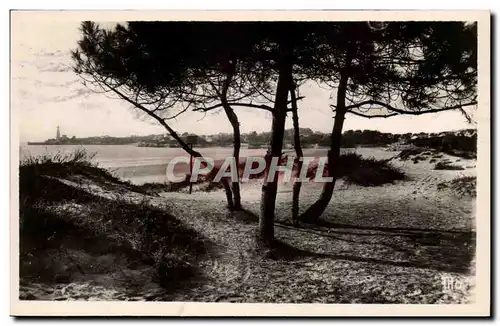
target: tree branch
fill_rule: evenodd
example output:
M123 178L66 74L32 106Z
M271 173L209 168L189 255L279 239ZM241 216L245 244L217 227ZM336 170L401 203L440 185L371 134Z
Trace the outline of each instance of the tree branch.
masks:
M248 103L235 103L229 102L227 103L231 106L248 107L260 109L268 111L272 111L272 108L264 104L260 105ZM224 104L220 103L213 106L207 107L203 107L194 109L193 111L202 111L206 112L214 109L222 107L223 105Z
M182 114L188 110L189 106L185 107L185 108L181 110L177 113L172 116L168 117L165 117L164 120L168 120L175 119Z
M464 104L460 104L448 107L441 108L437 109L432 109L417 111L408 111L396 108L386 103L374 100L368 100L359 103L347 106L346 109L349 110L356 108L360 108L366 105L377 105L385 108L391 111L401 114L419 115L429 113L433 113L464 108L462 107L476 105L478 102L474 101Z
M348 111L348 113L358 116L366 118L386 118L394 116L399 115L399 113L393 113L385 115L368 115L360 113L353 111Z
M255 108L272 112L273 109L267 105L263 104L242 103L240 103L228 102L227 104L231 106L242 107L246 107ZM223 107L223 103L221 103L208 107L202 107L194 109L193 111L202 111L206 112L217 108ZM306 96L296 97L296 101L303 99ZM288 109L287 111L292 111L292 109ZM288 101L289 104L293 101Z
M304 96L299 96L295 98L295 102L303 99L306 97ZM286 103L289 104L294 102L293 100L290 100Z
M180 137L165 121L165 120L160 117L149 110L145 107L131 99L115 88L111 86L104 82L103 82L111 91L115 93L123 99L136 107L145 113L159 122L172 136L181 146L187 153L195 157L201 157L200 153L190 148Z

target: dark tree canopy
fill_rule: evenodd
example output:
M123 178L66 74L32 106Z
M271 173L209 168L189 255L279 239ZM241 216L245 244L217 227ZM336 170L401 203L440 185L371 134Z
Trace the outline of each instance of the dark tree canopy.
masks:
M475 23L455 22L387 22L381 25L361 22L130 22L106 31L90 21L82 23L82 38L73 54L76 72L89 83L107 92L112 92L156 120L175 135L166 122L189 109L205 111L223 107L233 127L235 135L239 135L239 121L232 111L233 107L242 106L267 110L272 113L272 125L269 140L270 156L281 157L287 112L294 113L294 124L298 127L296 91L304 81L314 81L328 85L336 96L336 102L330 105L335 112L334 124L330 138L329 167L332 176L339 156L345 113L366 117L389 117L400 114L420 114L459 109L469 119L464 107L476 104L477 62L477 27ZM263 184L260 229L262 239L273 240L273 225L277 185L277 180ZM325 187L316 209L306 211L316 216L330 202L334 181ZM239 149L239 136L235 140L235 158ZM294 110L287 108L290 101Z
M337 87L348 54L351 60L346 105L356 114L370 116L387 116L404 113L424 113L452 108L459 109L476 101L477 65L477 25L460 22L389 22L384 30L374 30L365 22L129 22L127 26L118 25L111 31L101 29L93 22L83 22L82 27L83 37L74 56L77 72L105 78L110 85L125 87L145 103L155 103L157 112L181 103L197 107L210 105L216 97L212 83L221 90L221 76L226 76L231 68L233 76L227 91L228 102L272 102L277 80L277 60L286 50L288 59L293 62L294 81L315 80Z
M386 29L379 31L362 31L365 25L348 27L351 38L345 40L344 55L336 55L343 59L350 57L351 62L349 68L346 95L346 105L349 112L368 117L388 117L398 114L421 114L456 109L476 104L477 64L477 32L475 24L466 24L462 22L389 22ZM341 70L335 67L345 67L345 62L338 62L327 69L319 76L327 82L338 83ZM334 70L330 78L324 79L329 70Z

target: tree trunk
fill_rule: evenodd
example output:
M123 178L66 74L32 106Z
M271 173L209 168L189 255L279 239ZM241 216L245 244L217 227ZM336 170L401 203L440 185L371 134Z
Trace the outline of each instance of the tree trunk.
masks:
M307 223L315 223L325 210L331 200L336 180L336 168L340 154L342 131L346 111L345 106L345 102L346 90L349 77L348 74L348 69L345 69L341 74L337 96L337 103L336 112L333 129L331 135L331 139L330 148L328 152L328 167L327 171L329 176L333 177L332 181L324 184L322 192L319 199L313 204L301 215L300 220Z
M274 107L273 112L271 135L270 150L269 154L270 158L281 156L283 143L284 130L287 111L287 105L288 95L292 78L291 72L292 65L289 59L284 54L279 63L279 75ZM264 182L262 188L261 202L259 222L259 230L258 239L261 245L269 247L274 243L274 230L275 204L278 184L277 172L270 181L268 181L269 167L267 164L264 176Z
M300 159L303 157L303 153L300 141L299 120L298 115L297 100L295 92L295 85L292 84L290 90L292 109L292 116L294 132L294 147L296 155L295 159L297 163L297 172L299 175L302 168L303 163ZM299 203L300 193L302 182L297 180L296 179L293 185L292 202L292 220L294 224L297 224L299 220Z
M238 129L234 131L234 141L233 156L236 162L236 175L238 176L238 180L234 181L233 179L232 188L234 199L234 209L237 210L242 210L241 199L240 189L239 176L239 162L240 154L241 140L239 127L238 125Z
M242 210L239 177L239 161L241 142L241 138L239 122L237 116L232 108L229 104L227 98L227 94L235 73L237 61L235 60L230 60L226 67L226 78L223 84L222 90L219 94L222 105L226 115L233 129L233 157L235 161L237 179L232 181L231 188L232 186L232 194L234 199L233 210ZM216 87L215 90L217 92Z
M242 210L240 190L239 175L239 163L241 143L241 138L239 122L237 117L230 105L224 99L223 104L224 110L232 126L233 130L233 157L236 163L236 174L239 178L237 180L233 180L231 185L232 191L234 198L234 210Z
M233 201L232 192L228 181L224 178L221 179L221 185L222 183L225 193L227 202L227 206L230 211L231 209L231 211L235 209L235 206Z

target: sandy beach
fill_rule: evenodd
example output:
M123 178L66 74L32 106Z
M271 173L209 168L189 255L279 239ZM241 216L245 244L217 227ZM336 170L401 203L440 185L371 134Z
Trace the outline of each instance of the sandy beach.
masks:
M51 285L21 282L21 296L33 299L63 300L83 298L87 300L137 300L263 302L352 302L354 293L358 302L415 303L464 303L470 300L470 292L473 287L475 232L475 197L460 196L451 191L438 189L438 184L458 177L475 175L475 161L443 155L441 159L448 159L465 169L458 171L437 171L427 160L416 163L395 159L391 162L405 171L409 179L377 187L364 187L338 182L332 199L318 225L293 226L290 221L291 184L280 184L277 201L275 234L278 241L284 244L284 257L274 261L253 257L255 229L260 206L261 180L254 180L242 184L241 190L244 212L227 212L224 195L221 190L209 192L201 191L195 186L192 195L183 191L162 193L158 196L145 196L122 186L106 185L84 178L70 178L59 181L67 186L80 189L104 200L122 200L139 204L145 202L175 217L215 246L198 266L206 281L199 282L196 278L183 284L185 291L168 291L151 281L151 267L131 262L118 254L87 252L85 247L72 249L72 254L86 274L71 272L67 281ZM317 199L321 190L321 184L305 183L301 192L300 209L304 210ZM399 153L379 148L362 148L366 155L387 159ZM442 279L449 277L466 284L460 291L451 292L442 288ZM70 215L85 212L87 204L63 204L58 209ZM57 264L73 265L63 257ZM56 264L47 260L55 254L47 253L45 264ZM130 288L132 278L134 284L140 284L139 288ZM99 268L92 267L92 261L99 261ZM313 281L322 286L311 286Z

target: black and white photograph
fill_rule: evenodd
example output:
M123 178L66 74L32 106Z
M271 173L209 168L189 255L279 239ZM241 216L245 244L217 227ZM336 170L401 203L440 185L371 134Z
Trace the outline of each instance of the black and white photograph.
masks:
M490 310L490 17L489 11L418 11L217 12L21 11L11 11L10 77L11 145L11 315L246 316L489 316Z

